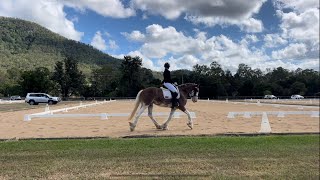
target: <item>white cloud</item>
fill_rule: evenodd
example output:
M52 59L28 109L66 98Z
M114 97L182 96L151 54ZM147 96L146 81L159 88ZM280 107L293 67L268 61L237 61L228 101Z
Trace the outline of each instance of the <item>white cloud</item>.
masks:
M108 48L107 47L105 40L104 40L100 31L97 31L94 36L91 42L91 45L96 48L102 51L104 51Z
M296 11L304 12L305 11L312 8L319 8L319 1L317 0L274 0L274 2L276 5L276 7L280 9L285 8L291 8L295 10Z
M272 53L272 57L277 58L282 58L295 59L301 61L306 64L314 59L318 59L318 67L319 65L319 1L311 0L274 0L274 3L277 10L277 14L280 19L280 24L279 26L281 30L280 35L289 45L283 49Z
M264 36L265 46L269 48L273 47L277 47L277 46L286 44L287 42L287 40L283 38L278 34L267 34Z
M177 0L173 1L161 0L156 1L142 0L133 0L132 3L135 8L140 9L145 12L151 14L156 15L160 15L168 19L173 20L178 18L183 14L185 14L185 19L195 24L204 24L208 26L223 25L221 26L232 25L236 25L240 27L242 31L253 32L261 32L263 29L263 25L261 21L256 19L252 18L253 15L259 12L261 6L267 0L253 0L248 3L241 0L221 0L217 1L207 0Z
M18 0L12 1L7 0L3 1L0 1L0 16L13 17L19 18L35 22L67 38L75 40L80 41L84 33L76 30L73 22L74 18L71 20L67 19L65 14L63 10L64 4L59 1L33 0Z
M198 64L204 64L209 65L212 61L216 61L222 65L225 69L235 70L241 62L253 66L269 59L269 58L260 51L256 50L254 51L249 49L246 43L237 43L223 35L210 37L208 39L206 33L197 30L195 37L185 36L182 32L178 32L175 28L170 26L165 28L159 25L154 24L146 27L146 33L138 32L145 37L142 42L143 43L139 51L146 59L152 59L156 63L152 69L157 70L162 70L162 63L168 61L172 64L171 68L174 69L192 69L193 65ZM248 42L257 42L258 40L256 36L252 35L245 36ZM132 33L127 33L127 38L129 38Z
M126 38L132 41L143 41L145 37L140 31L133 31L129 34L125 32L123 33L122 33Z
M306 10L306 11L300 14L298 14L294 12L285 13L281 11L278 10L278 14L280 17L282 22L280 26L283 31L283 36L286 37L298 40L305 41L319 41L319 9L317 9L313 8L313 9Z
M113 50L115 50L119 48L119 47L114 40L109 40L109 48Z
M129 8L125 8L121 1L119 0L107 0L103 1L91 0L62 0L63 3L67 6L77 9L81 11L85 11L87 9L91 10L103 16L118 18L126 18L135 15L135 11L133 9Z
M290 45L283 49L277 51L273 51L272 53L272 57L275 59L286 59L284 60L291 59L296 59L304 57L307 51L305 44L290 44Z

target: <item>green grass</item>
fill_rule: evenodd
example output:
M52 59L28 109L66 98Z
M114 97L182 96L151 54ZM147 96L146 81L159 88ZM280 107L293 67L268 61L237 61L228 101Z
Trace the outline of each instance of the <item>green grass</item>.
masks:
M122 179L192 179L319 179L319 135L306 135L304 136L271 136L249 137L183 137L132 139L105 139L83 140L32 140L0 142L0 179L36 179L40 178L51 179Z

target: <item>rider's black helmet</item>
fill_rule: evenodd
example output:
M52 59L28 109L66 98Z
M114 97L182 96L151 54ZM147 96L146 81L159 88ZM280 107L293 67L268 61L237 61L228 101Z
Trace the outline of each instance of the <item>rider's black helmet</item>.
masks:
M170 65L167 61L164 65L165 68L169 68L170 66Z

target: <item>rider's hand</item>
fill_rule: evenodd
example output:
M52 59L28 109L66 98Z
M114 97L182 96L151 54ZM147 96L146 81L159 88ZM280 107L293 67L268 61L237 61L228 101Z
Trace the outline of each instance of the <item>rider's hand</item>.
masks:
M174 85L177 86L179 84L176 82L174 82Z

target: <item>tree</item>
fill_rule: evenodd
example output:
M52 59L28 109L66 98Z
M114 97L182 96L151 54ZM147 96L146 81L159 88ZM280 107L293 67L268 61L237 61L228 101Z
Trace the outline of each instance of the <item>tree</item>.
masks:
M79 95L83 89L85 80L85 76L82 73L78 68L78 62L72 57L66 57L63 62L57 62L55 68L52 78L60 87L60 91L64 98L68 98L70 96L75 95Z
M48 69L43 67L39 67L34 70L28 71L24 71L21 76L21 80L20 84L24 93L24 94L32 92L36 92L49 93L53 88L53 84L50 77L51 77L51 74Z
M114 94L119 83L119 70L110 65L105 65L100 68L94 70L90 79L91 85L90 84L92 93L91 92L90 96L111 96L111 94Z
M122 96L132 97L135 96L142 87L141 77L140 74L142 62L142 59L138 56L132 58L131 56L124 56L124 60L121 65L121 69L120 67L121 72L119 95Z
M291 94L295 94L304 95L307 90L307 88L306 88L304 83L300 82L296 82L292 84L290 89L291 93Z

